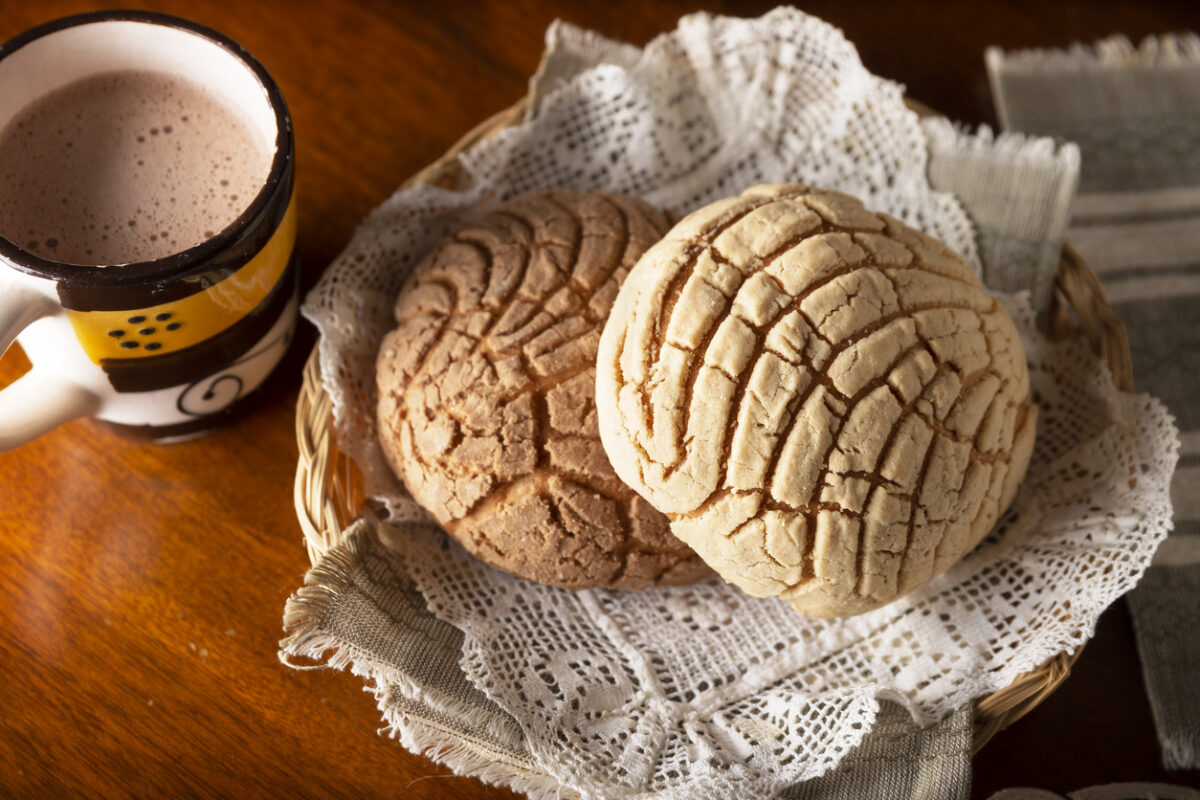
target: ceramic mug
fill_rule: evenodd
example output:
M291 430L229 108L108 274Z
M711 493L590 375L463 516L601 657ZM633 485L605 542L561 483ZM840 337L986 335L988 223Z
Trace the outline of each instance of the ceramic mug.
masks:
M294 144L290 116L277 86L263 67L235 42L204 26L154 12L102 11L61 19L23 33L0 48L0 129L31 101L69 83L94 75L117 70L144 70L182 77L210 91L236 109L273 154L267 178L247 208L228 226L194 247L158 260L107 266L79 266L52 262L0 236L0 354L16 339L31 360L33 369L0 392L0 452L18 446L73 418L90 415L129 433L161 441L184 438L207 430L228 419L281 360L295 331L299 274L295 263Z

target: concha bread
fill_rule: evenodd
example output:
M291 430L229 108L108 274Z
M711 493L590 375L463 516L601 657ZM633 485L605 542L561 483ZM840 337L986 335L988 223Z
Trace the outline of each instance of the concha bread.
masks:
M1031 404L1025 356L1013 322L959 256L941 243L841 193L798 185L768 185L707 206L682 220L643 256L622 287L601 339L597 365L597 400L602 441L618 475L671 519L672 529L725 578L754 596L782 596L804 615L845 616L876 608L928 582L976 545L1009 506L1027 469L1035 436L1036 407Z
M697 556L670 533L668 520L616 478L599 442L594 400L594 362L601 329L622 280L643 252L669 228L667 216L639 201L619 196L560 191L518 197L447 237L418 264L399 294L394 311L398 327L383 339L377 360L378 418L381 444L388 461L414 497L465 548L483 561L523 578L570 588L598 587L640 589L653 583L682 584L712 573Z

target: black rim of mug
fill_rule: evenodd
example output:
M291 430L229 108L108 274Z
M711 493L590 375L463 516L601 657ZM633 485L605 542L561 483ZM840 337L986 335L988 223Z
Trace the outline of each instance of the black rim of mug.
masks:
M194 273L207 271L213 258L238 242L267 216L275 216L272 200L283 184L290 184L290 163L293 157L294 139L290 115L278 86L262 64L237 42L206 26L164 13L132 10L106 10L63 17L27 30L0 46L0 62L30 43L69 28L105 22L135 22L178 29L201 37L226 50L254 74L263 87L276 120L275 151L267 178L252 202L237 218L213 237L186 250L155 260L118 265L89 266L64 264L40 258L0 235L0 255L17 269L35 276L77 286L111 287L135 285L166 280L174 281Z

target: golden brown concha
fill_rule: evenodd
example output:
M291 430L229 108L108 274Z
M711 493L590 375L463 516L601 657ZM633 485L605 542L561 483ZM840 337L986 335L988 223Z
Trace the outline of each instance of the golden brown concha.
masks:
M672 529L727 580L756 596L779 595L807 616L844 616L876 608L928 582L976 545L1010 504L1030 461L1036 421L1022 345L1011 319L962 260L941 243L843 194L796 185L759 186L690 214L644 255L625 282L603 332L597 364L597 399L603 443L618 475L672 520Z
M712 574L700 559L670 532L666 518L616 478L600 444L594 400L594 363L600 332L622 280L643 252L670 227L666 215L639 201L621 196L558 191L517 197L446 238L416 266L395 303L396 329L383 339L377 360L378 416L381 443L388 460L416 500L467 550L489 564L521 577L558 586L642 589L654 583L681 584Z

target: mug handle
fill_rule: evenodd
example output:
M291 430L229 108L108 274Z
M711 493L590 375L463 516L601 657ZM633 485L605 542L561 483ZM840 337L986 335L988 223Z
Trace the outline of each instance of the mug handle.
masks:
M6 452L30 441L66 422L96 412L100 399L82 386L39 369L35 365L31 370L0 391L0 452ZM19 333L35 321L58 312L58 307L47 298L26 288L6 283L0 285L0 355L6 352Z

